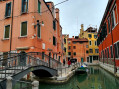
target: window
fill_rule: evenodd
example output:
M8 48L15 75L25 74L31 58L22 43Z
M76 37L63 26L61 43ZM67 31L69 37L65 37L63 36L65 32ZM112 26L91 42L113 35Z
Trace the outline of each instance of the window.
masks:
M38 0L38 13L41 13L41 4L40 0Z
M64 47L64 52L66 52L66 47Z
M92 38L92 35L90 34L87 35L89 36L87 37Z
M57 58L57 53L56 55L56 60Z
M114 44L115 56L115 58L118 58L117 48L117 44Z
M70 51L71 47L71 46L69 46L68 48Z
M60 63L60 58L61 58L59 55L59 61Z
M93 42L89 41L89 45L92 45L92 43Z
M22 0L22 13L26 13L28 10L28 0Z
M107 52L105 48L105 58L107 58Z
M21 25L21 36L27 36L27 22L22 22Z
M66 38L64 38L64 43L66 43Z
M54 19L53 24L53 29L56 30L56 23Z
M113 57L113 48L114 47L110 46L111 56L112 59Z
M73 49L76 49L76 46L73 46Z
M99 49L95 49L95 53L99 53Z
M111 15L111 22L112 30L114 28L115 24L115 15L114 10L112 10Z
M40 25L37 25L37 37L40 38L41 38L41 29Z
M56 45L56 37L53 36L53 45Z
M76 56L76 52L72 53L75 55L73 56Z
M118 59L119 57L119 42L117 42L117 46L118 52Z
M86 48L88 48L88 45L86 45Z
M71 55L71 52L68 52L68 55Z
M93 53L93 49L89 49L89 52L92 53Z
M107 48L108 57L109 59L109 48Z
M5 17L10 17L11 15L11 2L6 4L6 8Z
M95 41L95 46L97 46L97 41Z
M97 35L94 35L95 40L97 37Z
M87 49L86 51L87 55L89 52Z
M4 39L8 39L9 37L10 29L10 25L6 25L8 26L5 26L4 37Z
M44 54L46 53L42 52L42 59L44 59Z

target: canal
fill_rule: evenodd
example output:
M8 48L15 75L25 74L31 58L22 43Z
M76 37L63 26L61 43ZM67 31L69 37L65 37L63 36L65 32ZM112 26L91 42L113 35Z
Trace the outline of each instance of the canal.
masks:
M119 79L118 79L103 69L99 67L93 66L94 67L89 67L89 71L88 74L81 75L77 74L74 75L67 83L58 85L59 84L52 84L40 83L39 85L39 89L119 89Z

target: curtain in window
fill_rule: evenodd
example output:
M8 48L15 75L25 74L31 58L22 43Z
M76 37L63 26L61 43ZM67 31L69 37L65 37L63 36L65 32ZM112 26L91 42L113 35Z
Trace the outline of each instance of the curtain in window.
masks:
M6 4L6 8L5 17L10 16L11 16L11 2Z
M28 10L28 0L22 0L22 13L29 11Z

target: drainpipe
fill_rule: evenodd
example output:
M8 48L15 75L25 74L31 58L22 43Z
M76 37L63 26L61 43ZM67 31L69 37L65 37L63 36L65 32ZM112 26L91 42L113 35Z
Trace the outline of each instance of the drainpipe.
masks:
M10 52L11 54L12 42L12 32L13 28L12 30L13 26L13 16L14 4L14 0L13 0L12 9L12 16L11 25L11 29L10 42Z

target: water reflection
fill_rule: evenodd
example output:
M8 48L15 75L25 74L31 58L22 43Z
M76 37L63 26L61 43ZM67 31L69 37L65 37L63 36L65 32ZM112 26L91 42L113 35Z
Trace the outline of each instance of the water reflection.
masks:
M115 78L114 76L107 72L103 69L99 67L95 67L97 66L93 67L89 67L89 71L88 74L82 75L76 75L73 77L71 79L68 83L64 84L56 85L58 84L50 84L40 83L39 88L40 89L119 89L119 79Z

